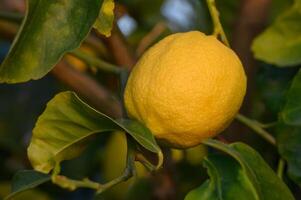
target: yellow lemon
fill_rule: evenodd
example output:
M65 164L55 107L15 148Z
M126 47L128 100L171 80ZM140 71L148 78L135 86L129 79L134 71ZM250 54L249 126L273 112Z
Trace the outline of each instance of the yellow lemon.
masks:
M143 123L150 129L158 140L171 147L180 148L186 148L198 145L203 140L214 136L224 130L234 117L238 111L242 103L246 90L246 76L242 65L236 54L229 48L222 44L215 36L209 36L197 31L173 34L165 38L153 46L143 55L134 68L130 75L126 86L124 99L126 108L130 117L134 118Z

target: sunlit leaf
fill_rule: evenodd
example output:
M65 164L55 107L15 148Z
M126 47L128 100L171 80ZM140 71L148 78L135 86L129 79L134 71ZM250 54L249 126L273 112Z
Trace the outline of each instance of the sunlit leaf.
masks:
M137 121L122 119L123 120L118 120L119 125L128 133L139 143L145 148L154 153L158 153L160 150L160 149L156 143L156 142L152 133L147 128Z
M198 188L192 191L186 196L185 200L239 200L243 199L250 200L258 200L256 199L269 200L271 199L276 200L293 200L294 198L286 185L281 181L270 167L266 163L257 152L248 146L242 143L235 143L230 145L226 145L219 142L209 141L211 147L215 147L229 155L210 155L205 159L204 164L208 170L210 178Z
M111 35L111 31L113 26L114 16L114 6L115 8L114 0L104 0L103 4L102 4L100 12L98 17L94 25L94 29L95 27L99 32L107 37L108 37Z
M296 0L292 7L287 10L276 19L274 23L255 39L252 47L255 57L268 63L271 63L280 66L293 66L301 63L301 6L301 1Z
M151 133L144 127L137 122L120 120L120 123L92 108L76 96L75 93L69 92L62 92L54 97L48 104L46 109L42 115L39 118L33 131L33 135L28 150L28 156L35 170L47 173L55 167L55 165L63 160L71 159L79 155L86 146L86 141L94 135L101 132L107 132L117 130L121 130L127 132L141 145L148 150L158 154L161 150L157 145Z
M27 7L28 7L26 16L10 50L10 51L0 68L0 82L14 83L23 82L33 79L39 79L52 69L65 53L78 47L90 30L98 15L102 0L53 0L49 1L31 0L27 0Z
M17 172L13 178L12 183L12 188L11 193L10 195L6 197L6 200L14 198L17 195L22 192L36 187L46 182L50 181L50 176L46 174L41 173L36 171L30 170L23 170L25 171L21 171Z

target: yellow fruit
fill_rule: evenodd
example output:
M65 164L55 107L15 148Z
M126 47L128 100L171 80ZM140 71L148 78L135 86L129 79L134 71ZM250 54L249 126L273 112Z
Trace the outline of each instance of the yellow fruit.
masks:
M203 140L207 138L212 137L224 130L234 117L240 108L246 89L246 76L242 65L236 54L213 36L209 36L197 31L173 34L167 37L162 40L149 49L141 58L136 65L131 73L126 87L124 99L126 108L129 116L138 120L146 125L153 133L158 140L171 147L180 148L186 148L198 145Z
M184 157L184 152L183 150L175 149L171 149L171 156L173 161L177 163L182 161Z
M192 165L201 165L203 159L207 154L207 149L205 145L199 145L185 150L186 155L186 159L189 164Z

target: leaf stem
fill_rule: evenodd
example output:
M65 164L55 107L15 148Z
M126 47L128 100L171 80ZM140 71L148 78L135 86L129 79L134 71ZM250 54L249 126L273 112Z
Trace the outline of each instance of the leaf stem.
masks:
M100 59L83 52L81 50L77 49L74 50L69 53L72 54L74 56L87 63L88 65L97 67L99 69L104 71L113 73L117 74L121 73L122 69L112 64Z
M283 177L283 173L285 166L285 161L281 158L280 157L278 164L277 173L278 176L282 181Z
M230 45L228 41L219 18L219 13L216 7L215 0L207 0L207 4L209 11L210 14L212 19L213 25L213 35L217 36L216 37L220 36L221 40L226 46L230 47Z
M237 114L235 118L240 122L247 126L260 136L271 144L274 145L276 145L276 141L274 137L268 132L262 128L262 124L258 122L255 120L250 119L245 116L241 114Z

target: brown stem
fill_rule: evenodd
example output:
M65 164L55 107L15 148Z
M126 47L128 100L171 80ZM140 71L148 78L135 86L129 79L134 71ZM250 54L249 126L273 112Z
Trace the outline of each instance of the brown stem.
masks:
M110 37L108 38L104 38L104 40L108 48L112 54L115 60L117 65L119 65L128 69L131 69L134 65L136 61L136 59L133 53L122 34L117 26L118 25L115 25L112 31L112 33Z
M151 46L158 38L167 28L166 24L163 22L161 21L157 23L150 32L143 37L139 43L137 48L136 51L136 55L139 57L143 54L145 50Z
M264 28L269 8L271 4L271 0L243 0L241 4L239 16L237 19L236 25L234 31L233 39L232 44L233 49L236 51L243 63L248 79L248 87L246 99L243 108L243 112L248 112L250 105L250 99L252 95L251 91L254 91L254 77L257 70L257 66L251 51L250 48L253 40L262 29Z
M101 111L113 117L117 118L121 117L121 107L120 102L113 98L113 95L97 82L90 77L74 69L68 65L64 62L60 62L51 72L56 78L74 90L92 106Z

